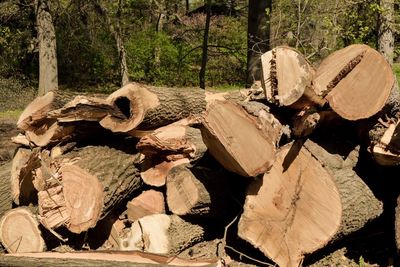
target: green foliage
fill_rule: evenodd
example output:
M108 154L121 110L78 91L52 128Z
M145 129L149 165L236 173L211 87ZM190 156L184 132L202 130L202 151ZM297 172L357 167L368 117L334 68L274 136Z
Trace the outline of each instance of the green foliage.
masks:
M399 84L399 89L400 87L400 63L396 63L394 64L393 65L393 70L396 76L398 84Z

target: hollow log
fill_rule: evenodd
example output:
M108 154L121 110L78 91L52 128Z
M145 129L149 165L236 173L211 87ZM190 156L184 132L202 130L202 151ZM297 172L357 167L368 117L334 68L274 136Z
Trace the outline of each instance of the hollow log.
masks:
M35 184L38 191L39 201L39 210L42 224L49 228L56 228L64 224L71 232L79 233L95 226L98 220L102 219L112 210L117 207L137 189L141 186L141 180L135 166L136 156L105 146L86 146L88 147L77 148L63 155L53 159L43 153L41 155L43 162L36 172Z
M338 155L333 155L329 153L320 146L308 140L302 147L298 143L283 147L279 152L275 163L269 173L254 182L249 188L243 213L240 219L238 232L239 236L252 244L280 266L299 266L305 254L311 253L324 246L330 241L338 239L361 228L369 221L379 216L382 212L382 203L378 201L368 187L356 174L352 169L357 159L357 152L352 152L345 161Z
M3 215L0 221L0 240L3 245L9 253L37 252L41 252L45 250L45 244L39 229L39 224L35 216L26 208L22 207L10 210Z
M206 105L205 94L204 90L194 89L185 89L153 87L135 83L129 83L109 96L107 102L121 112L125 118L121 118L109 115L99 122L105 128L115 132L128 132L137 128L141 130L151 129L155 129L169 124L192 115L199 114L205 110Z
M215 159L228 170L247 177L254 176L268 171L271 167L275 158L275 147L279 139L282 126L266 109L258 109L259 107L254 111L259 115L258 117L248 113L245 108L238 104L227 101L224 102L216 101L208 107L203 120L201 129L204 142Z
M169 210L174 214L182 216L185 215L207 217L223 216L224 212L227 208L227 204L230 203L229 198L229 183L225 173L202 167L195 167L190 169L185 165L181 165L171 169L167 176L167 181L166 185L167 189L167 202Z
M385 59L380 53L366 45L354 44L335 52L323 60L316 72L313 82L314 87L317 94L325 98L333 110L342 117L348 120L354 120L365 119L370 117L385 109L395 109L399 110L399 103L394 101L395 87L395 79L391 67Z
M397 199L397 204L395 208L395 220L394 224L395 232L395 242L398 254L399 252L400 254L400 194Z
M109 96L106 101L125 116L122 118L111 115L107 116L99 122L103 127L114 132L128 132L134 134L139 130L149 130L158 128L192 116L200 115L206 108L206 106L216 100L221 100L244 101L249 97L251 92L244 90L233 92L217 93L207 92L198 88L174 88L154 87L136 83L129 83Z
M163 214L154 214L142 218L134 222L127 237L122 239L121 250L137 250L141 251L167 255L175 255L194 244L203 240L204 231L203 228L198 225L192 224L175 215L170 216Z
M139 219L148 215L157 214L165 214L165 204L164 197L163 193L153 190L146 190L148 191L143 191L140 195L136 197L127 203L127 215L129 221L133 222Z
M64 253L56 252L28 253L8 254L0 255L0 266L18 267L22 266L39 267L44 267L63 266L68 267L72 266L93 267L101 266L106 267L112 267L116 266L123 267L140 266L147 267L151 265L164 266L203 266L214 267L221 266L221 262L217 259L202 260L192 259L194 260L180 258L175 256L170 257L148 253L133 251L121 251L97 252L92 251L90 252L68 252Z
M321 106L326 102L321 97L316 95L311 84L315 71L311 65L304 57L304 56L294 49L286 46L279 46L265 53L261 56L262 76L261 84L264 90L265 95L268 101L272 103L297 109L301 109L307 106L312 106L316 105Z

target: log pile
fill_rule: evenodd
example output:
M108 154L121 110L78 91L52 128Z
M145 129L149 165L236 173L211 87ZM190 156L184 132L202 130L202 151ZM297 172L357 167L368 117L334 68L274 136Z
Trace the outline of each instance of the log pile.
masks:
M386 166L400 165L400 106L397 84L390 66L378 52L365 45L352 45L330 55L316 69L297 51L288 47L276 47L262 56L262 88L224 93L214 93L194 88L162 88L130 83L107 97L68 94L63 92L51 93L35 99L25 110L16 124L22 133L12 140L20 145L12 162L1 166L2 217L0 221L0 240L7 253L0 261L31 263L33 257L50 263L59 260L92 267L100 262L105 266L118 262L155 263L189 266L219 265L230 260L227 255L226 236L228 228L235 223L237 227L236 235L258 249L273 262L282 267L300 266L306 256L357 231L382 214L384 206L357 170L361 153L367 153L379 164ZM182 259L181 253L198 243L221 237L222 252L218 248L215 257L205 259ZM400 245L400 226L396 239Z

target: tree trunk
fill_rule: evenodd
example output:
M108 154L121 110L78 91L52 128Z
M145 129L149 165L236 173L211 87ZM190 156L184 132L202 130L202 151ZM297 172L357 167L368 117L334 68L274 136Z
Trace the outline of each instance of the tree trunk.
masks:
M304 147L298 147L299 143L282 148L272 169L260 179L253 182L249 189L244 208L244 212L240 219L238 232L240 237L248 241L260 250L280 266L299 266L305 254L311 253L327 244L330 240L339 238L360 229L369 221L379 216L382 212L382 204L374 196L368 187L355 173L352 169L357 160L357 152L351 152L345 162L340 155L331 154L315 143L307 141Z
M106 8L101 4L100 0L92 0L96 10L103 18L109 28L110 33L112 34L116 43L118 54L119 61L119 65L121 80L121 86L126 85L129 81L129 75L128 68L126 60L126 51L123 43L122 32L120 24L122 9L123 0L118 0L118 6L116 22L115 28Z
M253 81L261 80L261 66L260 57L262 54L270 49L269 41L270 37L269 36L270 32L269 25L269 18L268 18L272 8L272 0L250 0L248 6L248 22L247 45L247 73L246 84L248 88L255 82Z
M211 8L212 0L207 0L206 7L206 22L204 30L203 38L202 51L202 55L201 68L199 74L199 80L200 88L205 89L206 85L205 77L206 75L206 68L208 56L208 48L209 32L211 16Z
M379 15L379 19L378 42L378 51L383 54L386 59L389 63L389 64L393 64L394 48L394 36L393 29L394 19L393 15L394 11L394 0L380 0L380 6L382 10Z
M129 132L135 129L144 130L158 128L190 116L199 114L206 109L206 96L205 91L193 89L161 88L152 87L134 83L130 83L112 94L108 97L107 101L119 110L124 114L124 118L117 117L110 115L99 122L104 128L109 129L114 132Z
M56 43L56 39L54 27L47 0L36 0L35 3L36 18L37 30L37 35L39 46L39 88L38 95L42 96L51 91L56 91L58 88L58 75L57 62Z

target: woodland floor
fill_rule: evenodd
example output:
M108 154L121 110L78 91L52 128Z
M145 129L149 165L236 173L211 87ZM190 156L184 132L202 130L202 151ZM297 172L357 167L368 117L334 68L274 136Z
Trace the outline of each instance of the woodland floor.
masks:
M400 182L392 172L398 172L399 168L390 169L374 168L375 171L368 173L366 184L373 184L374 192L377 197L384 201L384 212L382 216L362 229L343 240L332 245L327 246L321 250L306 258L304 262L304 266L400 266L400 261L396 253L394 238L394 209L397 195L399 194ZM4 87L0 78L0 165L12 159L16 146L11 142L10 138L18 133L15 124L19 114L23 108L31 100L33 95L31 89L27 88L12 95L8 95L4 93ZM260 262L256 262L245 257L244 254L261 261L266 262L273 266L260 252L238 238L236 234L235 223L227 232L227 245L243 253L241 255L226 247L226 251L231 258L235 260L234 266L264 266ZM218 256L218 251L221 251L221 241L224 228L220 226L217 234L209 238L210 240L196 245L183 252L182 256L186 255L196 258L210 258ZM374 164L367 159L364 159L364 164Z

